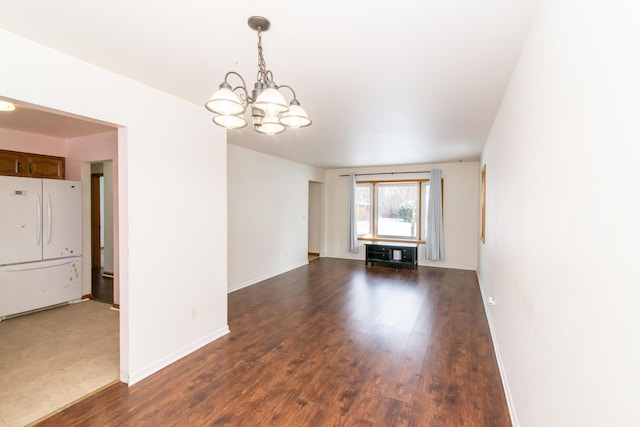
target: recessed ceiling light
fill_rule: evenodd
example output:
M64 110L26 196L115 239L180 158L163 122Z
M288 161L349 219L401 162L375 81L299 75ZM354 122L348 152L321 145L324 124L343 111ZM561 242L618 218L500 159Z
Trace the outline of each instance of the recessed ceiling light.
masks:
M15 105L12 103L5 101L0 100L0 110L1 112L5 112L14 111L15 109Z

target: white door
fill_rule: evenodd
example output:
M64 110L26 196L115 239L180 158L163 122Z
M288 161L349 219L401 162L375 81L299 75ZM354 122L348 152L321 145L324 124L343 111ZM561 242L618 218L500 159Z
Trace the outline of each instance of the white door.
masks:
M82 255L82 191L80 182L75 181L43 179L43 259L51 259L78 256Z
M41 244L42 240L42 179L0 176L0 265L39 261L42 256Z

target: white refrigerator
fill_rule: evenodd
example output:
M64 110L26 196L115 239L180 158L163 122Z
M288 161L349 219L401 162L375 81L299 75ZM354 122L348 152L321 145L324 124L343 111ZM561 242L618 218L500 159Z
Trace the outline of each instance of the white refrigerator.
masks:
M0 176L0 320L9 316L81 299L82 291L81 257L82 253L82 194L81 183L76 181Z

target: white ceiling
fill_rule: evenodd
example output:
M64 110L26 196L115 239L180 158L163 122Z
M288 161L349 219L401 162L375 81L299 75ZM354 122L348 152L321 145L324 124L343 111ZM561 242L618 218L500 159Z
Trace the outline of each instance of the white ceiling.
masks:
M338 167L409 164L478 159L532 20L538 0L467 0L325 1L257 0L236 1L120 0L102 1L58 0L50 3L39 0L3 0L0 6L0 27L71 55L203 106L229 70L239 71L251 87L257 70L257 34L247 26L248 16L261 15L271 20L271 29L263 34L264 57L276 83L293 86L301 103L313 120L313 126L270 137L257 134L250 127L228 132L229 143L320 167Z
M26 103L6 98L1 99L14 102L16 106L16 110L9 112L0 112L0 128L49 136L57 138L67 139L102 133L114 130L114 126L100 123L94 120L89 119L62 113L40 107L27 104Z

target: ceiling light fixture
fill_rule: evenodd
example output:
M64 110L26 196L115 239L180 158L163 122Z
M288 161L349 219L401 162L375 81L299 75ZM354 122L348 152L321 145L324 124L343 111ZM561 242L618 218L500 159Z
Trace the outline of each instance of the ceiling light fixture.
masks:
M254 130L261 133L271 135L283 132L285 127L296 128L309 126L311 122L306 112L302 109L294 91L290 86L284 85L277 86L273 79L273 73L267 69L263 54L261 37L263 31L267 31L271 27L268 19L258 16L253 16L248 19L248 26L258 32L258 69L257 78L250 97L245 81L241 75L233 71L228 72L219 88L205 104L206 108L215 114L213 118L214 123L227 129L235 129L247 126L247 120L242 116L250 104ZM294 96L288 105L280 90L284 88L289 89ZM241 86L232 87L228 80L231 75L237 76L242 82ZM235 92L239 90L239 97Z
M14 111L16 108L14 104L10 102L0 100L0 111L3 112L7 112Z

